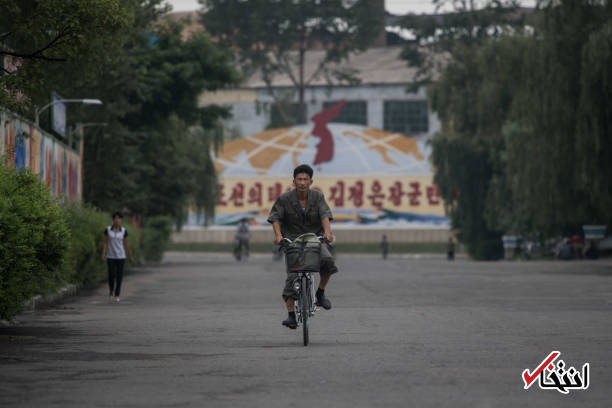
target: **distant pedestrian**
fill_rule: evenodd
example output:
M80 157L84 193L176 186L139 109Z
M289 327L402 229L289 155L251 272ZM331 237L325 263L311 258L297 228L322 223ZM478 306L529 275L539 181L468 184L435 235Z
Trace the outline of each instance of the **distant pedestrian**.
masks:
M235 238L236 238L236 244L235 255L237 260L241 260L242 254L242 250L244 247L244 254L247 259L249 255L249 226L248 219L244 218L239 225L237 231Z
M381 240L380 246L382 253L382 255L383 259L387 259L388 254L389 250L389 243L386 235L383 235L382 238L382 242Z
M109 297L112 302L114 296L115 302L120 302L120 296L121 286L126 255L126 250L131 264L132 262L132 256L128 241L128 231L121 225L123 217L121 213L116 212L112 214L113 224L104 230L104 243L102 255L102 260L106 259L108 267L108 283L110 292Z
M527 260L531 260L533 255L533 250L534 244L532 240L528 240L525 246L525 257Z
M448 241L447 248L447 258L449 261L453 261L454 260L455 252L455 243L452 237L450 237Z
M583 251L584 247L583 245L582 238L580 235L576 234L571 237L570 240L572 247L573 253L573 257L577 259L583 259Z
M595 260L599 258L599 252L596 241L592 240L591 240L589 245L586 249L584 254L585 258L593 260Z
M569 238L565 238L559 249L559 253L558 255L559 259L564 260L572 260L574 257L574 252L571 240Z

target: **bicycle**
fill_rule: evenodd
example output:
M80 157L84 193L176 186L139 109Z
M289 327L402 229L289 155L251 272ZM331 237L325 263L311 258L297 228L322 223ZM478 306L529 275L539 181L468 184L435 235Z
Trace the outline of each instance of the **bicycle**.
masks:
M294 301L294 308L298 325L302 324L303 338L304 347L309 345L309 331L308 322L309 318L313 317L318 308L315 301L314 294L314 281L312 278L312 273L318 273L320 268L320 251L321 245L325 242L324 238L311 233L307 233L298 237L293 241L287 238L283 238L281 244L285 252L285 256L287 267L287 272L297 274L293 284L298 297ZM312 245L315 243L319 245Z

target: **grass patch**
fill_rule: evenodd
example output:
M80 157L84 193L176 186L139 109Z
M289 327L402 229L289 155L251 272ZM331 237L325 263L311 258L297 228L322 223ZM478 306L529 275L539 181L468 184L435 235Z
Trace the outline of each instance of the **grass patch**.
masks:
M412 243L392 243L390 246L390 253L395 254L418 253L446 253L447 247L447 243L443 242L416 242ZM170 243L167 248L168 251L201 252L226 252L230 253L233 249L233 243ZM371 254L380 253L380 248L378 243L340 243L335 246L338 253L366 253ZM269 243L251 243L250 248L251 252L260 253L271 253L273 249L273 245Z

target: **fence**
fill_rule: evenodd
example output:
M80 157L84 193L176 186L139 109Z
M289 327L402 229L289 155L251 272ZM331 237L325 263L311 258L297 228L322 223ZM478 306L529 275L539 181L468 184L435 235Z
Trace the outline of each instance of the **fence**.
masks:
M383 234L388 236L386 237L393 242L418 243L427 242L447 242L450 237L454 237L453 232L448 228L409 229L361 228L336 228L335 225L332 229L339 242L346 243L379 243ZM210 228L187 229L180 232L174 233L172 239L174 243L227 243L235 241L236 227L212 227ZM271 242L273 238L273 234L271 226L263 227L254 227L250 229L251 242Z

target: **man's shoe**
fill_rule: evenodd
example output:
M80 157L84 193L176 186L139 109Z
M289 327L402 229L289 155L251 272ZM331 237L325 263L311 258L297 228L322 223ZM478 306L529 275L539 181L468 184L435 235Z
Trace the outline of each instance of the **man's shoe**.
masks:
M282 325L287 327L291 329L296 329L297 327L297 322L295 317L293 316L289 316L287 319L282 322Z
M325 297L324 293L318 291L316 294L316 304L321 307L327 310L331 309L331 304L330 300L326 297Z

